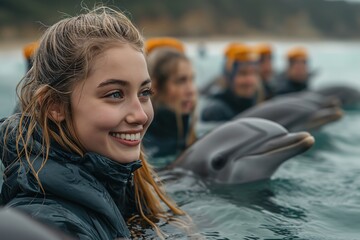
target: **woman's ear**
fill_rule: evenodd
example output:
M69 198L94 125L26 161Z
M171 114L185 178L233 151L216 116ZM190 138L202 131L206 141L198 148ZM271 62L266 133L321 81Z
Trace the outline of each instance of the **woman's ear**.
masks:
M53 121L57 123L58 123L62 122L65 118L65 107L63 103L61 102L60 98L55 95L56 96L50 97L49 96L48 92L49 94L50 87L46 85L45 85L36 90L35 95L36 100L37 98L37 104L39 108L45 103L49 103L48 110L48 117ZM46 107L48 106L44 106L42 107Z
M64 105L60 103L53 103L50 105L49 112L49 117L54 121L58 123L62 122L65 118L65 114Z

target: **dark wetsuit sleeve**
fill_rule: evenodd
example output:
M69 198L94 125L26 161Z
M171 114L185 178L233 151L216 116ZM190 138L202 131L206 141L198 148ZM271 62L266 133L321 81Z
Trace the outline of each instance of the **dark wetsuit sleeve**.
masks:
M273 87L275 95L279 95L296 92L303 91L308 89L308 79L303 82L297 82L288 78L284 73L282 74L280 74L273 82Z
M218 100L210 100L204 108L202 109L201 114L201 120L204 121L217 121L215 122L223 121L227 121L232 119L233 115L234 115L232 110L222 102Z

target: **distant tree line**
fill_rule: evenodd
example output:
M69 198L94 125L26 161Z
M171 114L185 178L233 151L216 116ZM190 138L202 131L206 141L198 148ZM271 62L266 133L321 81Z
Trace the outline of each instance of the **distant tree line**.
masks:
M257 36L300 37L306 38L310 37L351 38L360 38L360 4L338 1L312 0L186 0L179 1L161 0L106 0L103 4L115 7L125 11L146 36L162 35L199 37L204 36L236 35ZM76 1L72 0L53 1L43 0L0 0L0 37L7 37L13 35L21 36L45 29L41 25L50 25L63 17L65 13L71 15L79 13L82 6L86 6L91 9L99 1L91 0Z

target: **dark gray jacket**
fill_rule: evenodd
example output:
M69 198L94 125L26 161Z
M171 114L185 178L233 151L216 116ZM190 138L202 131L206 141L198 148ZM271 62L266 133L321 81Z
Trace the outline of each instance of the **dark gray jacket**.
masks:
M232 119L237 115L242 112L255 105L256 103L256 94L251 98L245 98L237 96L229 89L224 90L224 91L214 95L209 98L206 106L202 109L201 113L201 117L202 121L207 122L213 121L214 122L219 122L228 121Z
M24 157L17 160L15 144L15 135L16 134L19 116L15 116L0 121L0 157L6 169L1 194L2 203L26 213L44 223L58 228L67 233L80 239L102 239L129 238L130 234L125 222L130 216L137 212L134 199L133 172L141 166L140 160L127 164L120 164L96 153L86 153L83 157L63 150L57 143L52 143L48 161L38 175L46 194L44 194L31 171L28 163ZM35 170L39 169L42 161L41 130L37 130L32 139L33 146L31 158ZM8 125L10 133L4 146L4 135Z

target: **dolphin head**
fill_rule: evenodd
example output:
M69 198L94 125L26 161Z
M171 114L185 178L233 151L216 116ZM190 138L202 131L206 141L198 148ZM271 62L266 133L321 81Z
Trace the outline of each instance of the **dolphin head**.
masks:
M274 122L263 119L253 118L239 119L226 123L209 133L194 144L179 157L171 167L179 167L191 170L197 174L205 178L209 178L221 183L243 183L270 178L271 176L281 164L292 157L305 151L313 145L314 141L313 137L308 133L304 132L296 133L290 133L282 126Z
M360 102L360 91L356 88L344 85L333 85L335 86L330 86L326 87L316 90L316 93L326 97L338 100L340 102L341 106L346 108L348 107L355 106L359 106Z
M277 97L262 104L254 107L238 115L235 119L249 117L264 118L276 122L280 124L290 131L311 131L319 128L329 123L336 121L342 117L342 111L339 106L339 102L331 98L327 98L315 93L305 92L307 93L302 93L288 94L283 96Z

